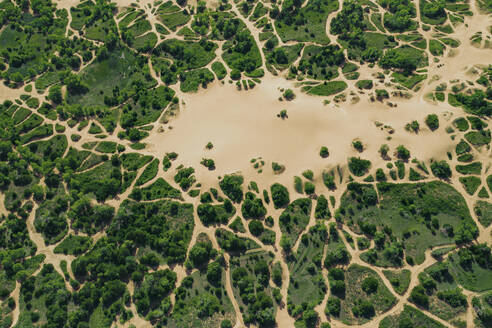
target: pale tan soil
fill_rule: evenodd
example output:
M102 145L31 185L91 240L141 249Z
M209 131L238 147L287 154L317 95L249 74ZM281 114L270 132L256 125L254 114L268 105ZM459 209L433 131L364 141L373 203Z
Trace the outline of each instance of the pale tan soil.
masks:
M12 89L8 87L2 82L0 82L0 101L2 102L5 100L13 100L18 98L23 94L28 94L28 93L24 91L24 87L13 89Z
M361 102L353 106L343 105L339 108L332 105L323 106L320 98L299 93L293 102L279 102L277 98L281 93L277 86L289 87L289 83L281 78L269 77L251 91L236 91L233 86L216 84L198 93L183 96L186 104L183 108L179 118L172 122L172 130L166 129L165 133L157 133L155 128L147 140L149 147L145 150L161 159L166 152L176 151L179 155L178 161L196 167L198 180L206 186L217 182L217 176L236 171L240 171L251 180L270 181L288 179L287 184L291 184L292 175L298 175L308 167L318 172L327 167L346 162L347 157L357 155L351 148L351 143L356 137L367 143L367 150L360 156L372 160L375 167L383 160L377 157L377 151L382 144L389 144L392 151L400 144L406 145L414 156L421 159L434 157L443 157L448 149L449 139L443 129L433 133L423 131L419 134L413 134L403 131L404 126L414 119L422 121L428 113L442 113L453 108L446 106L433 106L417 100L401 102L396 109L391 109L378 103L369 103ZM252 167L249 160L260 156L266 161L263 174L259 174ZM211 172L201 167L199 163L203 157L212 158L216 161L216 170ZM392 140L385 140L390 135L375 126L376 120L391 126L398 131L392 135ZM287 166L285 172L279 176L273 174L271 167L272 160ZM320 146L327 146L330 152L329 158L324 159L319 156ZM289 119L282 120L276 116L281 109L287 109ZM213 150L205 150L205 145L210 141L214 144ZM424 142L428 147L420 147Z

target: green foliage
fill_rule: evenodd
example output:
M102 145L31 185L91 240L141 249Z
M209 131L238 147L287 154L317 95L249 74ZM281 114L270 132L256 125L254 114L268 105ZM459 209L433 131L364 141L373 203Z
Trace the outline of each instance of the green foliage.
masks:
M85 252L91 246L92 242L90 237L80 236L69 234L62 242L55 247L54 253L58 254L61 253L67 255L79 255Z
M233 174L228 174L230 175L225 175L219 183L221 189L227 197L229 197L233 202L238 203L242 202L243 196L242 185L245 179L241 175Z
M359 176L364 176L368 171L371 165L370 161L354 157L351 157L348 164L350 172L356 176L361 177Z
M349 184L341 200L341 205L338 213L339 219L348 224L354 232L363 233L379 242L380 251L365 253L364 260L386 266L401 265L404 253L408 256L413 256L418 264L424 260L424 252L428 247L452 242L461 243L465 240L472 240L476 235L476 227L471 218L463 197L452 187L442 182L435 181L428 183L395 184L383 182L377 184L379 198L372 186L354 183ZM387 242L389 235L394 242ZM405 246L404 251L401 244L404 240Z
M289 193L286 187L278 183L275 183L270 187L271 195L274 206L276 209L284 207L288 205L290 201L289 197Z
M199 217L203 224L207 226L214 224L227 224L230 218L234 215L236 211L231 202L227 198L222 205L214 205L207 203L203 204L199 204L197 208L197 213Z
M307 198L299 198L292 202L287 207L282 213L279 218L279 223L282 234L286 235L291 241L295 243L300 234L306 227L309 221L311 211L312 203L311 199ZM274 193L272 190L272 196Z
M330 82L325 82L316 86L303 89L309 93L307 94L322 96L330 96L339 93L343 91L347 88L347 86L346 82L342 81L328 81Z
M449 165L446 161L442 160L443 161L436 161L432 162L431 166L431 170L433 174L437 177L441 179L448 179L451 177L452 173Z
M474 206L474 211L479 221L484 227L488 227L492 222L492 205L488 202L480 200L478 200Z

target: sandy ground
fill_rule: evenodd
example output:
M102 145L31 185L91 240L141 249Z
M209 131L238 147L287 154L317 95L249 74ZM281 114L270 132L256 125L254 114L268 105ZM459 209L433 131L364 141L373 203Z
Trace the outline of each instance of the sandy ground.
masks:
M203 183L208 181L215 182L217 176L239 170L253 180L278 179L272 174L271 165L272 161L286 165L286 170L282 175L290 178L308 168L318 171L327 167L346 162L347 158L355 155L350 143L355 139L363 140L367 150L360 156L364 157L371 156L375 166L382 160L376 155L381 144L388 144L392 150L401 143L408 147L415 157L422 159L444 156L450 145L449 138L443 129L433 133L424 131L418 134L409 133L403 130L404 126L413 119L422 121L428 113L443 113L454 109L444 105L436 106L417 100L399 103L398 107L392 109L379 103L360 102L356 105L326 106L321 103L322 99L297 92L297 98L291 102L279 102L278 97L281 93L277 86L289 87L289 82L282 79L270 76L252 91L236 91L234 87L227 85L223 86L217 83L205 90L198 93L184 96L185 105L178 119L171 123L172 129L159 134L155 129L147 140L149 146L147 151L161 158L166 152L175 151L179 154L179 161L197 167L203 157L212 158L216 161L216 171L199 170L204 174L198 178ZM259 174L251 167L250 160L261 156L267 162L263 174ZM394 128L397 132L391 135L392 140L387 140L389 133L375 126L376 120ZM325 160L319 156L320 146L328 146L330 157ZM282 120L276 116L282 108L288 111L288 119ZM210 141L214 144L213 150L205 150L205 145ZM421 147L424 142L427 146Z

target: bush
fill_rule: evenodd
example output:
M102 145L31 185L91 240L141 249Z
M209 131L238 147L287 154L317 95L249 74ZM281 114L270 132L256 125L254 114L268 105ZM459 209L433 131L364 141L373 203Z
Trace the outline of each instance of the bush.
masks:
M233 326L230 320L226 319L221 322L220 328L233 328Z
M326 146L322 146L320 150L320 154L319 152L320 157L325 158L327 158L329 156L329 152L327 147Z
M209 159L203 158L201 162L200 163L204 166L210 170L214 170L215 168L215 163L213 159Z
M283 95L284 99L288 100L289 101L293 100L295 97L295 93L290 89L288 89L284 91Z
M219 182L219 186L226 196L230 198L233 202L240 203L243 198L243 192L241 186L244 182L244 178L239 175L232 174L230 175L225 175L221 181Z
M366 174L371 165L370 161L354 157L353 157L349 159L349 169L355 176L360 177Z
M396 150L398 158L404 161L407 161L410 157L410 151L403 146L404 145L399 145Z
M289 193L286 187L278 183L276 183L271 186L271 194L272 200L276 209L284 207L288 205L290 201L289 197Z
M433 174L437 177L441 179L447 179L451 177L452 173L452 172L449 165L446 161L442 160L443 161L434 161L431 165L431 170Z
M363 149L363 145L361 141L357 140L352 142L352 146L358 151L361 152L365 149Z
M363 281L361 286L363 291L369 294L376 292L378 287L379 283L378 279L372 276L366 277Z
M439 128L439 120L437 115L435 114L429 114L426 118L425 122L431 131L434 131Z
M304 189L306 193L307 194L309 195L314 194L315 190L315 185L312 183L308 181L304 183Z

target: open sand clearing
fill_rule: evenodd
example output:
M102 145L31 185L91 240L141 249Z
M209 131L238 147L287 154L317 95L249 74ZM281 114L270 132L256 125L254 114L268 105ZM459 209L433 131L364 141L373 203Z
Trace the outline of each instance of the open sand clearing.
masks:
M10 88L3 83L0 83L0 101L2 102L6 100L10 100L12 101L15 99L20 97L20 95L24 94L28 94L28 92L25 92L23 87L14 89Z
M425 103L417 98L399 103L398 107L391 108L380 103L361 102L355 105L343 104L339 107L334 105L325 105L321 103L323 98L310 96L297 92L297 98L291 102L279 102L278 97L281 93L277 86L289 87L290 83L280 78L269 77L254 89L249 91L236 91L234 86L215 84L207 89L191 95L184 95L185 104L178 118L171 122L172 129L166 128L165 132L159 134L155 129L146 141L150 146L145 150L161 158L166 152L175 151L179 154L179 161L197 167L203 157L212 158L216 161L217 170L212 174L215 176L240 170L244 173L252 170L250 160L261 156L266 162L263 175L271 170L270 162L274 161L287 166L284 175L291 176L307 168L318 169L333 165L346 163L347 157L360 155L351 148L351 142L358 137L365 145L367 150L359 156L365 158L370 156L375 165L381 160L377 153L381 144L388 144L392 149L401 144L405 144L416 158L423 159L444 156L449 147L450 140L443 128L433 133L424 129L417 135L404 130L404 126L412 120L422 121L428 113L443 113L447 111L460 111L444 105L436 106ZM388 141L389 133L375 126L376 120L397 130ZM319 156L320 146L328 146L330 157L325 160ZM282 108L288 111L288 119L282 120L276 116ZM214 144L213 150L205 150L205 145L210 141Z

